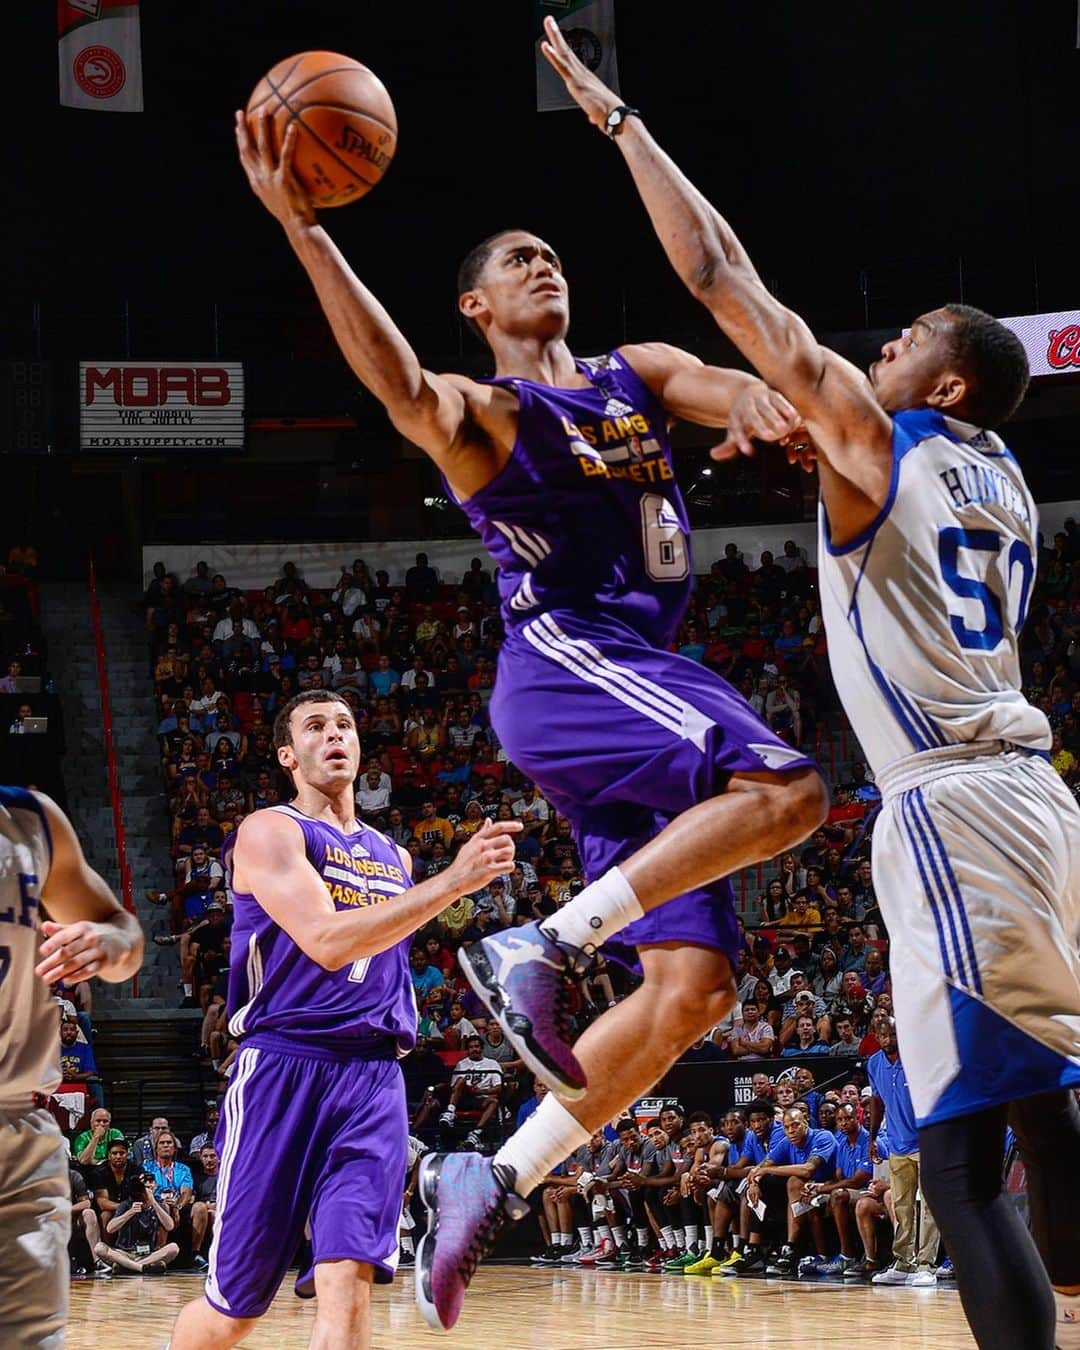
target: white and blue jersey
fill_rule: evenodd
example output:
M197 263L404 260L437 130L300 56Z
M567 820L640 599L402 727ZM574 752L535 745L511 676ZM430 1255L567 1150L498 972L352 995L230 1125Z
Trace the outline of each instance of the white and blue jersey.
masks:
M894 419L892 476L888 497L874 522L854 540L834 546L825 510L820 513L819 577L832 672L846 710L884 799L872 849L874 880L892 940L892 970L898 1034L919 1127L1027 1096L1080 1083L1080 810L1047 760L1049 721L1022 696L1018 636L1028 609L1035 570L1037 511L1018 465L998 436L928 410L899 413ZM890 1119L893 1147L901 1147Z
M889 495L877 519L856 539L834 547L824 506L820 510L819 580L833 675L845 709L875 775L890 762L921 751L980 740L1001 740L1034 749L1049 749L1051 737L1047 717L1023 698L1018 641L1033 585L1037 542L1037 509L1016 462L998 436L927 410L898 413L894 419L892 476Z
M47 986L34 973L40 945L40 892L48 877L52 850L51 837L42 806L34 793L22 788L0 786L0 1106L28 1108L34 1093L50 1094L61 1082L58 1021L55 1003Z

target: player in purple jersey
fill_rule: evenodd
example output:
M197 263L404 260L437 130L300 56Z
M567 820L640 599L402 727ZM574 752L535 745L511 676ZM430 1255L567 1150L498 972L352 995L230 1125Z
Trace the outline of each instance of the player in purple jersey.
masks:
M353 371L386 408L397 429L430 455L500 564L505 638L490 715L507 753L573 822L590 881L580 895L543 923L472 945L466 972L529 1067L574 1104L569 1109L552 1094L493 1162L467 1154L428 1163L423 1186L434 1219L418 1253L420 1301L429 1322L452 1326L480 1251L494 1238L514 1186L524 1192L661 1077L678 1053L728 1012L737 994L732 974L737 935L728 874L805 839L828 810L827 796L813 763L773 734L729 685L698 664L665 650L684 610L691 576L686 513L675 483L667 426L679 417L728 430L748 450L750 435L779 439L798 425L791 405L740 373L712 368L664 343L627 346L592 361L576 361L567 344L568 290L555 250L527 230L504 230L470 252L459 277L459 308L493 349L497 377L489 382L427 372L385 311L330 242L292 171L296 129L287 132L279 161L261 117L254 138L237 115L237 146L252 189L287 231ZM565 976L582 969L601 944L617 937L638 952L645 987L603 1015L570 1051L566 1038Z
M883 764L878 779L927 787L916 841L932 840L922 894L908 894L890 877L888 833L875 839L875 871L899 961L917 947L910 918L938 919L938 893L950 926L963 924L975 974L975 996L964 993L965 976L948 973L949 995L963 1011L934 1035L963 1066L977 1043L996 1045L992 1073L976 1072L976 1089L945 1098L918 1130L921 1181L953 1259L963 1306L979 1346L1038 1350L1080 1346L1080 1110L1072 1090L1080 1056L1057 1054L995 1009L996 989L1017 979L1020 1005L1038 1007L1055 1026L1068 1026L1073 1047L1078 1047L1077 911L1069 864L1046 863L1057 840L1076 839L1076 807L1064 793L1024 812L1025 828L1036 821L1028 853L1010 844L1006 825L1018 783L1043 776L1034 736L1017 736L1019 748L1007 737L946 744ZM913 443L903 426L955 426L952 436L982 455L1009 455L985 432L1007 421L1022 401L1030 372L1021 342L1011 331L982 311L952 303L915 319L909 332L887 343L868 376L818 343L804 321L769 294L733 229L657 145L638 114L618 143L661 242L679 276L756 369L803 413L818 465L824 522L822 568L827 581L840 556L862 554L859 581L882 565L870 552L888 532L891 514L903 507L902 460L931 437L924 431ZM890 554L889 585L899 600L920 603L954 635L970 666L943 661L936 673L960 701L980 687L979 663L1005 639L994 565L987 561L974 579L954 571L947 585L955 596L981 596L985 627L968 629L941 591L950 570L942 547L940 577L913 541ZM592 123L602 129L620 100L576 58L555 24L547 20L544 52ZM1001 1187L1001 1140L1006 1114L1022 1144L1031 1204L1031 1235ZM897 985L897 1010L916 1037L927 1014L927 988ZM945 527L991 559L1001 548L1000 534ZM1025 968L1038 968L1048 1000L1022 982ZM840 614L863 635L853 590ZM887 786L881 821L887 823L903 796ZM1009 976L993 964L996 953L1009 953L1015 963ZM1012 916L1029 905L1037 921L1020 927ZM960 844L955 854L941 844L941 833ZM842 624L830 636L834 649L845 634ZM927 491L925 512L941 509ZM877 675L888 688L887 661ZM950 889L935 893L939 876Z
M235 916L229 984L230 1029L242 1041L215 1140L220 1157L215 1230L205 1294L182 1309L171 1339L172 1350L212 1350L242 1341L271 1302L307 1227L312 1247L311 1265L298 1276L296 1292L320 1299L310 1343L324 1349L370 1346L370 1285L391 1280L397 1264L402 1177L405 1173L408 1125L399 1057L415 1044L417 1016L407 958L409 937L452 901L483 886L511 867L518 822L486 822L439 877L413 887L409 853L356 819L353 786L359 767L359 743L351 708L337 693L307 690L285 703L274 724L276 755L298 790L294 802L253 813L238 830L232 867Z

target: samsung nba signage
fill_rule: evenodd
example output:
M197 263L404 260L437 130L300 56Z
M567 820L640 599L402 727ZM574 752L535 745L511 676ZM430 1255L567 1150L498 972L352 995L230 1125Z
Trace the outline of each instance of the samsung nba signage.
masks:
M140 451L241 449L244 445L244 384L242 364L225 362L138 362L82 362L79 370L80 448L84 450L136 450Z

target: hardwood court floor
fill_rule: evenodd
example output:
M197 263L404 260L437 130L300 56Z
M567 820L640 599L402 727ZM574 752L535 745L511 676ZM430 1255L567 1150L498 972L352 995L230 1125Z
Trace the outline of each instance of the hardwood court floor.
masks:
M797 1345L800 1350L831 1350L857 1342L882 1350L951 1350L973 1346L956 1293L950 1289L844 1287L838 1283L791 1282L548 1270L517 1266L490 1266L477 1273L455 1332L441 1342L448 1347L496 1347L500 1350L670 1350L675 1347L759 1350L763 1347ZM199 1277L181 1274L73 1284L67 1350L93 1350L121 1344L126 1350L162 1350L177 1310L202 1289ZM381 1350L435 1350L441 1338L428 1330L414 1307L412 1274L405 1271L392 1288L375 1289L374 1346ZM256 1350L306 1347L315 1306L294 1298L289 1281L244 1346Z

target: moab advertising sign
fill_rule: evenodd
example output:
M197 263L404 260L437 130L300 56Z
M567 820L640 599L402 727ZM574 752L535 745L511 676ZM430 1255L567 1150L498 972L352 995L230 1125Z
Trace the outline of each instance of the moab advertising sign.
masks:
M129 450L138 451L239 449L244 447L244 385L242 364L222 362L140 362L82 362L79 368L80 442L81 450Z

